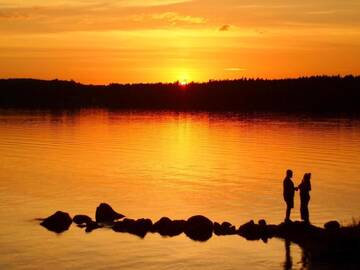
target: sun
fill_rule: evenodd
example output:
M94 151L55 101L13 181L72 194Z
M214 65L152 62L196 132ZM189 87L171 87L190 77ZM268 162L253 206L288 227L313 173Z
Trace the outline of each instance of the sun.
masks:
M188 85L188 81L185 79L183 79L179 81L180 86L183 86L184 87Z

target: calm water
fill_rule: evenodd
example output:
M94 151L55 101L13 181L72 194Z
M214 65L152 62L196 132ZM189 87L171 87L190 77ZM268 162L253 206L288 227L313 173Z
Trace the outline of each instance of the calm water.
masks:
M346 224L360 217L360 121L341 119L315 119L278 116L253 116L226 114L83 111L76 113L40 113L0 111L0 269L222 269L285 269L285 248L284 241L273 239L267 243L247 241L238 236L214 237L204 243L194 242L183 235L166 239L156 234L148 234L144 240L132 235L116 233L106 229L98 230L88 234L73 225L68 232L57 235L42 228L34 219L47 216L59 209L73 214L83 213L93 216L96 206L101 202L108 202L117 210L131 218L148 217L155 221L162 216L185 219L195 214L203 214L215 221L229 221L237 226L251 219L265 218L270 223L282 222L285 208L282 199L282 181L286 168L293 168L295 184L299 183L303 174L308 171L313 173L310 209L310 217L313 223L320 225L329 220L336 219ZM291 245L292 269L303 269L301 248ZM292 218L299 219L299 204L297 196ZM328 265L320 265L311 269L328 269Z

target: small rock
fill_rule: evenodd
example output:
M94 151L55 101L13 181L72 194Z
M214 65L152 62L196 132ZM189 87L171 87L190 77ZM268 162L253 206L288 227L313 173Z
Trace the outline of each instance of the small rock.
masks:
M58 233L68 230L72 222L72 220L69 214L65 212L59 211L57 211L57 212L50 216L44 219L40 224L41 225L51 231Z
M105 223L110 223L114 221L122 218L125 217L125 216L113 210L113 209L109 204L105 203L102 203L97 207L95 217L96 215L96 222Z
M73 218L73 222L77 224L78 225L82 224L86 224L92 221L92 220L89 216L85 215L75 215Z
M115 222L112 228L115 232L128 232L135 223L135 221L134 219L130 219L126 218L121 221Z
M165 236L169 236L170 230L171 225L172 221L170 218L166 217L162 217L161 219L156 222L155 223L152 228L153 233L154 232L158 232L160 235Z
M238 234L244 237L248 240L257 240L261 239L262 235L262 233L261 226L255 224L253 220L250 220L250 221L240 226L238 230Z
M259 225L262 226L266 226L267 223L266 222L264 219L260 219L258 222Z
M330 221L324 224L324 228L330 230L336 230L340 229L340 223L338 221L332 220L334 221Z
M96 222L92 221L91 221L86 224L86 229L84 230L88 233L91 232L96 229L104 227Z
M214 223L214 233L217 235L229 235L236 234L236 230L235 225L234 227L231 223L224 221L221 225L217 222Z

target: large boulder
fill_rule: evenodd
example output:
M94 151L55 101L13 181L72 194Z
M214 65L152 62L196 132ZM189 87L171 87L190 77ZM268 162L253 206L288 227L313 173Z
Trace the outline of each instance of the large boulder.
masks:
M186 231L184 231L187 236L193 240L200 241L206 241L212 237L213 229L213 222L206 217L205 217L201 215L197 215L189 218L186 223L185 230Z
M92 222L92 221L91 217L90 217L86 215L75 215L72 220L73 220L74 223L78 225L84 224L88 224L88 223Z
M69 214L65 212L59 211L57 211L57 212L50 216L44 219L40 224L41 225L51 231L58 233L68 230L72 222L72 220Z
M111 223L115 220L121 219L121 218L125 217L125 216L113 210L113 209L109 204L105 203L101 203L96 209L96 215L95 213L96 222L105 223Z

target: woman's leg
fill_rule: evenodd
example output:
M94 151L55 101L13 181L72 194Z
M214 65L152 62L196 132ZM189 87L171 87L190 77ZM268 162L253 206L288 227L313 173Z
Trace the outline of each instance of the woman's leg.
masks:
M309 223L309 211L308 207L309 199L307 199L304 203L304 221L308 223Z

